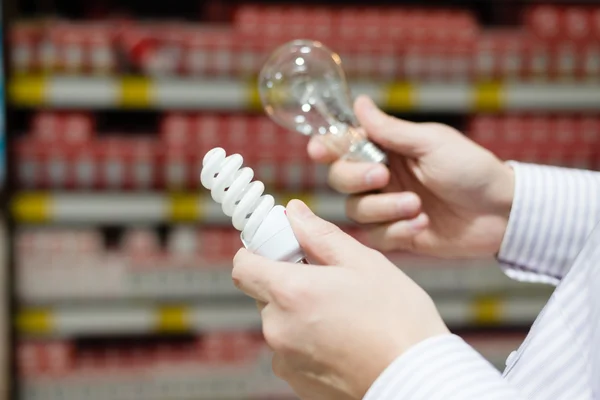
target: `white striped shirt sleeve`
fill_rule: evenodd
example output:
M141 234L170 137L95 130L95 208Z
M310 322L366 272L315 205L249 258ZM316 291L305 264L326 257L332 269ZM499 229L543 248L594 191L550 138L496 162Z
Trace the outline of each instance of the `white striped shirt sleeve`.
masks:
M558 284L568 271L577 254L582 250L588 237L600 220L600 173L511 162L515 172L515 195L507 229L498 257L502 268L510 278L525 281ZM502 377L501 373L458 336L449 334L428 339L411 348L395 360L377 379L367 393L363 400L522 400L526 396Z
M363 400L519 400L523 399L513 387L501 376L500 372L458 336L449 334L428 339L412 347L401 356L396 359L378 378L369 390Z
M574 259L582 249L589 235L600 220L600 173L596 172L512 162L515 173L515 195L507 229L498 257L501 267L508 276L516 280L557 285L568 271Z

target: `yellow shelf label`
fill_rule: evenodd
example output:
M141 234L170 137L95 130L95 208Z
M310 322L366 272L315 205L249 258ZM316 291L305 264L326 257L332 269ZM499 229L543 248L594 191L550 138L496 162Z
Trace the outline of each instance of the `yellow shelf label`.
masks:
M17 328L20 332L28 334L47 334L53 331L54 327L54 323L52 313L50 310L38 309L32 309L28 310L22 311L17 314L16 321Z
M44 104L46 100L47 79L43 76L35 76L25 75L23 76L16 76L12 78L8 85L9 97L14 104L24 106L38 106Z
M187 308L178 306L173 306L169 307L166 307L159 309L157 317L157 331L176 332L188 331L191 327L190 324L189 311Z
M19 194L13 199L12 206L12 212L15 219L24 222L32 222L36 223L45 222L51 219L51 196L46 194L34 193L28 193L24 194Z
M250 79L247 83L247 87L248 97L247 101L248 103L248 107L252 110L262 110L263 108L258 87L258 79Z
M292 192L288 193L284 193L276 195L277 203L286 206L289 201L293 199L297 199L303 201L310 208L314 211L319 211L312 208L315 206L315 197L313 194L301 193L295 193Z
M170 196L169 206L170 208L169 213L169 217L173 222L192 221L197 221L201 218L200 199L199 195L187 194L174 194Z
M142 77L127 77L122 79L121 84L121 89L119 102L122 107L129 108L137 108L148 107L152 105L152 83L149 79Z
M474 321L479 324L486 325L497 324L502 321L502 300L496 297L483 297L475 299L473 306Z
M399 82L390 84L387 88L387 104L381 105L385 108L390 110L399 111L412 110L415 106L415 94L413 86L407 82Z
M504 89L502 83L495 83L482 83L475 86L474 100L474 104L473 106L476 111L499 111L503 109L504 105Z

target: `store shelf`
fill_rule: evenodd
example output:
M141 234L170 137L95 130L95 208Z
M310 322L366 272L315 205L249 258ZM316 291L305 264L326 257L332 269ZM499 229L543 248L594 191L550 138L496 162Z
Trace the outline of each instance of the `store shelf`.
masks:
M45 308L25 309L18 313L17 324L20 334L36 336L69 337L84 335L137 334L160 332L200 332L210 330L241 330L258 329L260 325L259 314L253 302L241 302L235 305L201 305L193 304L158 306L151 304L101 304L95 305L71 304ZM547 297L489 296L462 299L455 296L446 298L434 298L445 322L451 326L479 326L526 325L531 323L547 301Z
M255 400L260 398L275 400L291 400L296 399L287 385L273 377L266 377L271 369L270 358L261 364L265 372L238 372L227 366L220 368L214 373L206 373L206 369L192 369L181 373L181 367L189 368L185 365L172 369L169 374L157 373L147 376L118 376L114 373L100 376L77 376L70 378L57 378L31 381L24 379L22 400L92 400L123 399L136 400Z
M221 224L231 224L230 219L224 214L220 205L207 194L185 194L145 193L98 193L33 192L19 194L14 197L11 205L13 215L17 221L24 223L65 223L88 224L117 224L140 223L150 224L165 222L199 222ZM344 197L333 194L291 194L275 195L280 204L286 204L289 199L298 198L306 202L316 213L333 222L349 222L345 216Z
M61 302L153 300L174 301L215 297L224 298L238 298L243 295L233 284L231 278L231 263L220 265L207 265L205 260L188 260L184 266L176 258L152 260L149 255L144 265L138 265L114 254L110 257L84 256L71 258L48 254L39 256L34 264L29 262L18 265L18 293L20 300L30 304L53 304ZM459 293L466 294L507 293L549 296L550 287L520 283L506 277L494 260L441 260L425 258L407 257L397 258L389 257L399 268L430 294Z
M256 83L250 80L178 78L110 77L45 76L21 76L11 80L9 87L11 100L16 106L31 107L47 106L73 109L108 108L163 109L194 110L198 109L231 111L259 109L260 104ZM420 83L392 82L356 82L351 85L354 94L367 94L388 111L428 111L451 112L513 110L597 110L600 105L600 83L542 83L518 82L473 84L469 83Z
M222 362L214 364L193 363L164 363L150 372L144 364L145 374L140 373L138 363L132 362L120 367L116 362L108 362L106 367L95 367L99 372L91 376L83 367L65 371L60 369L55 374L49 371L44 374L25 378L23 385L23 399L66 400L94 399L101 400L121 398L130 399L177 399L196 400L205 399L209 400L224 399L236 400L264 398L276 400L292 399L289 387L283 382L274 377L271 372L271 353L265 349L249 363L232 363ZM491 335L464 335L464 339L501 371L504 367L507 356L522 343L525 334ZM102 364L103 360L91 360L91 365Z

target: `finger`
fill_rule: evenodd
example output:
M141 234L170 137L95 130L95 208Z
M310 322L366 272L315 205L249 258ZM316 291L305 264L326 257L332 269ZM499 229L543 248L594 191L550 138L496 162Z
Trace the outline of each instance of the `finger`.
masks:
M342 193L349 194L358 193L380 189L386 186L390 179L390 172L384 165L379 164L345 161L341 160L332 164L329 173L329 185L337 191Z
M422 213L410 220L397 221L387 224L379 225L366 231L366 241L372 247L382 251L402 250L409 251L417 251L415 241L415 237L425 231L429 224L429 219L426 214Z
M293 200L288 203L287 210L287 215L295 235L309 259L317 263L324 265L353 265L357 258L363 256L367 248L353 238L342 231L336 226L318 217L302 202L298 200Z
M339 158L340 156L330 149L317 137L312 137L309 142L307 146L307 151L310 158L316 162L326 164L330 164Z
M349 218L356 222L364 224L390 222L402 219L411 219L417 217L421 211L421 200L415 193L409 192L403 192L401 193L371 194L365 195L350 196L346 202L346 212Z
M244 249L240 249L234 258L233 262L232 279L236 287L249 296L260 302L267 303L272 302L272 288L280 281L284 278L283 274L291 274L295 273L292 265L285 263L270 260L252 253Z
M356 115L362 127L367 131L369 138L378 143L384 148L395 151L402 155L416 158L425 154L430 146L427 133L419 124L399 119L388 115L379 109L369 97L365 96L360 96L356 99L354 107Z

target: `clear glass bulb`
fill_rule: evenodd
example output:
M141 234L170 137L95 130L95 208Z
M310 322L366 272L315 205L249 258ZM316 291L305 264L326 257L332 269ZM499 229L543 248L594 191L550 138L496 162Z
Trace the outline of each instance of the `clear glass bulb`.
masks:
M272 120L284 127L308 136L318 136L324 144L341 157L356 161L387 162L385 153L367 139L353 112L352 99L339 56L319 42L310 40L295 40L278 48L271 56L263 67L259 77L259 91L263 107Z

